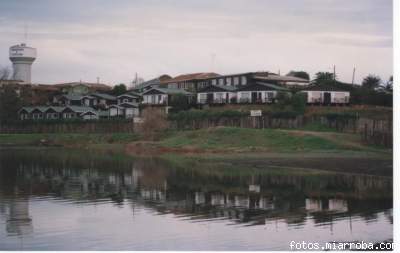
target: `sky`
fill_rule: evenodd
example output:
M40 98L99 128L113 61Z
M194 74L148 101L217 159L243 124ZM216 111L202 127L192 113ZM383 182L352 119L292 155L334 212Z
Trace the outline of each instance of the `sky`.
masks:
M166 74L173 76L186 73L205 72L216 72L220 74L229 74L253 71L268 71L285 74L292 70L307 71L313 77L317 71L333 71L334 64L339 81L351 82L354 67L356 68L355 81L359 84L368 73L378 75L385 81L393 74L393 47L392 36L393 20L391 0L189 0L71 0L67 1L41 0L1 0L0 5L0 67L12 67L7 54L10 46L24 42L37 49L37 58L32 67L32 82L48 84L77 81L96 82L98 76L101 82L113 85L119 83L129 84L135 77L135 73L147 80Z

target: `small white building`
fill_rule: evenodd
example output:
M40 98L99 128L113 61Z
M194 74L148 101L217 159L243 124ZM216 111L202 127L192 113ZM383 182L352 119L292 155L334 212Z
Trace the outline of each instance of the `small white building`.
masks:
M276 85L262 82L256 82L242 87L237 90L237 103L271 103L275 102L275 100L279 92L285 92L289 93L288 89L281 86Z
M142 104L149 105L168 105L170 100L172 96L180 94L184 95L188 97L192 96L192 93L186 91L182 89L168 88L153 88L147 91L146 91L142 94L143 98Z
M350 100L350 92L330 85L313 85L303 89L301 92L305 93L307 98L307 103L310 104L323 104L327 105L334 104L340 104L342 105L349 104Z

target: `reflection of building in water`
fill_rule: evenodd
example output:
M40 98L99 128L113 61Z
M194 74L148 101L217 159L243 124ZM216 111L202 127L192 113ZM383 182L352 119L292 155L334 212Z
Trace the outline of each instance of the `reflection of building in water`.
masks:
M263 197L261 197L258 202L259 204L255 206L255 208L267 210L271 210L275 209L275 206L273 201L275 201L271 198Z
M347 201L342 199L327 199L329 200L323 199L314 199L308 198L306 199L305 200L305 208L307 211L314 212L326 211L343 212L347 212L348 208Z
M234 198L235 204L235 206L240 207L250 208L249 207L249 202L250 204L249 197L247 196L236 195Z
M329 199L329 203L328 207L329 211L342 212L347 212L348 210L347 201L342 199Z
M314 212L322 211L323 210L322 205L322 201L319 199L314 199L306 198L305 201L305 208L307 211Z
M205 198L205 194L202 192L195 192L195 204L197 205L201 204L205 204L206 200Z
M6 229L9 234L20 235L26 235L32 233L33 231L32 219L30 218L29 211L29 203L28 199L20 198L12 199L8 202L9 208L9 213L8 213Z
M146 200L150 200L164 202L166 201L166 196L165 191L153 189L141 189L140 192L141 197Z
M254 192L259 193L261 188L260 189L260 185L250 184L249 186L249 190L250 192Z
M214 206L221 205L225 205L225 195L221 193L215 193L211 194L211 205Z

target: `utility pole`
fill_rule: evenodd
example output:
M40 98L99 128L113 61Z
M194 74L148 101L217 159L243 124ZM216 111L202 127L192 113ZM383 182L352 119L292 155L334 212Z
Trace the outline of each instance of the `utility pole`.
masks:
M334 71L333 75L334 79L334 83L336 84L336 69L335 64L333 67Z
M355 73L356 68L354 66L353 70L352 81L352 85L354 85Z

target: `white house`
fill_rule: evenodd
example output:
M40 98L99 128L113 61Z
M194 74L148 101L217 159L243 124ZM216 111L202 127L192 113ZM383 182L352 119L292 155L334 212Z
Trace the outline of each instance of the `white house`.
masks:
M277 85L261 82L255 82L248 85L241 87L237 90L237 103L273 103L275 100L279 92L289 92L288 89Z
M331 85L313 85L303 89L301 92L305 93L307 97L307 103L310 104L348 104L350 101L350 92L343 89L338 88Z
M146 91L142 94L143 98L142 104L149 105L166 105L170 104L168 103L172 96L180 94L190 97L193 94L182 89L168 88L153 88L147 91Z

